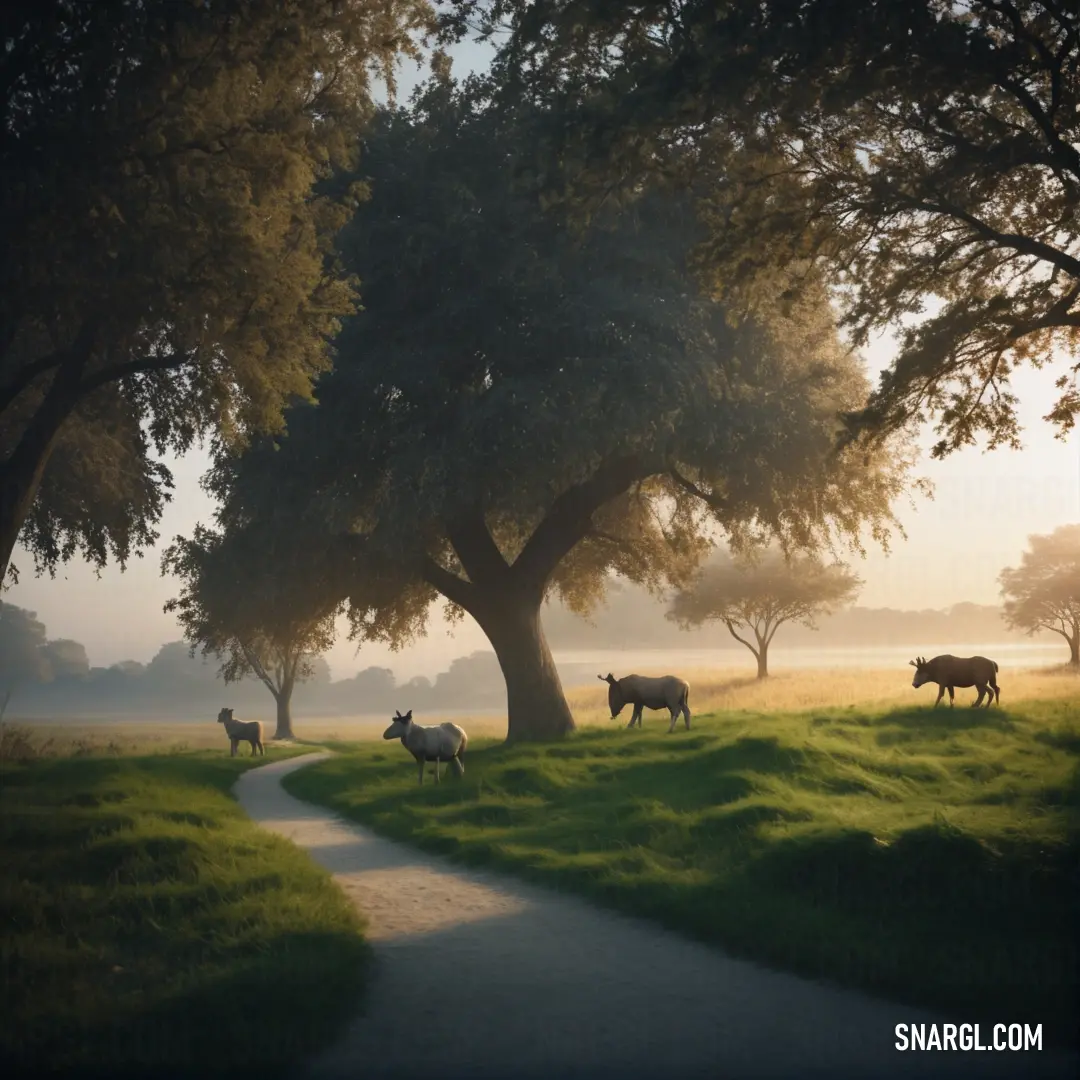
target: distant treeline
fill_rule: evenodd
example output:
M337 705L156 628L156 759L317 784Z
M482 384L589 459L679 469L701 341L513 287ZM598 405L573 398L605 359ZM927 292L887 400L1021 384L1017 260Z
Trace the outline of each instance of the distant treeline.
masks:
M83 665L69 663L65 671L43 681L24 679L10 687L13 694L8 713L14 717L61 715L80 716L142 714L149 716L186 718L204 714L211 719L222 705L234 708L238 714L271 715L274 707L269 691L254 678L226 685L217 674L218 664L189 656L185 642L167 643L147 665L129 661L106 667L90 667L81 646L68 642L68 659L72 658L74 644L82 653ZM332 681L326 660L316 660L316 676L295 688L294 712L333 715L368 713L392 713L396 708L424 711L464 709L499 709L505 706L505 684L494 653L480 652L456 660L433 680L419 676L399 685L391 669L372 666L345 680Z
M218 675L218 663L189 655L189 646L181 640L165 644L148 664L126 661L107 667L91 667L83 644L66 639L48 641L32 613L5 605L8 659L20 648L27 654L1 672L0 701L10 689L9 717L124 715L173 717L214 716L223 704L250 715L271 715L274 703L265 687L253 677L227 686ZM316 659L314 677L296 687L293 709L303 715L345 715L392 713L396 708L436 713L461 709L498 710L505 708L505 683L494 652L482 651L457 659L433 679L420 676L399 684L390 668L369 666L351 678L333 681L326 660ZM908 645L928 650L949 644L1021 640L1023 636L1006 630L997 607L963 603L946 610L905 611L856 607L820 620L818 632L792 623L782 627L773 646L774 655L791 648ZM665 618L667 606L638 587L616 584L607 602L588 622L557 604L547 604L543 615L546 634L553 649L717 648L742 650L722 625L708 625L688 633ZM564 684L589 683L596 675L580 665L559 665Z
M945 610L913 611L856 607L818 619L818 631L791 622L781 627L774 642L774 654L788 648L916 645L929 647L959 643L1015 642L1024 640L1024 634L1006 629L998 606L959 603ZM557 604L546 605L543 616L545 632L552 649L619 648L743 648L734 641L723 624L713 623L694 631L683 631L665 617L669 602L657 600L641 587L619 583L611 587L606 604L586 620Z

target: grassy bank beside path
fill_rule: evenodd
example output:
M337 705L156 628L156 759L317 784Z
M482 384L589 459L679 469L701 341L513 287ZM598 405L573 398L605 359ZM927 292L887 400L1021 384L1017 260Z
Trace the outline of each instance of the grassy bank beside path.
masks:
M175 1076L243 1075L279 1076L330 1040L358 1007L368 956L361 921L350 902L302 850L253 826L228 793L240 773L265 759L229 758L225 749L146 756L79 756L0 763L0 1067L4 1072ZM273 747L267 759L300 753L300 748Z
M747 958L984 1022L1041 1022L1049 1042L1074 1042L1080 966L1080 729L1077 700L1065 699L1013 703L1006 709L857 706L796 712L731 712L695 717L695 731L666 735L666 720L653 716L641 731L586 729L558 745L507 747L477 738L469 747L465 779L417 787L413 761L398 744L338 744L339 756L286 777L288 791L398 838L468 863L502 869L646 917Z

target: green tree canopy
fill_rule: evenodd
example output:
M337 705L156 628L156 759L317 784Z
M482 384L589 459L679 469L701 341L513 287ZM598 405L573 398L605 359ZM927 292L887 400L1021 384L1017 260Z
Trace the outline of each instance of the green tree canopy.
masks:
M332 199L318 191L319 181L354 162L357 134L373 109L369 83L377 70L391 76L396 57L431 14L425 0L190 0L15 0L0 13L0 83L4 91L0 146L0 210L5 232L0 254L0 583L20 533L41 571L81 551L98 565L151 543L172 478L150 452L183 451L208 432L227 438L280 426L283 403L309 394L312 377L327 366L327 339L354 303L353 286L332 258L332 239L362 189Z
M776 632L783 623L795 621L814 628L816 616L833 612L854 602L863 583L844 563L826 564L817 556L795 555L789 558L773 549L752 559L735 559L726 553L710 561L692 584L676 593L667 616L686 628L698 626L708 620L722 621L732 636L751 651L757 662L757 678L762 679L768 676L768 651Z
M442 83L430 88L413 113L386 111L364 145L365 178L375 194L343 236L344 258L365 283L364 312L349 320L339 339L335 370L319 378L316 406L299 404L288 412L287 435L221 460L211 487L223 500L222 527L275 537L281 563L301 574L303 593L348 601L354 634L399 643L423 629L430 604L440 593L458 614L468 612L488 635L507 681L510 739L566 733L574 725L540 625L540 606L550 592L583 611L600 596L610 571L652 586L683 581L708 545L709 528L723 529L737 550L773 535L789 546L810 548L837 533L856 542L864 526L883 541L892 522L890 502L903 489L907 462L895 453L832 452L837 412L863 400L867 385L859 362L839 347L823 296L765 308L760 318L736 321L694 287L685 260L701 232L688 199L659 192L610 213L580 237L543 212L531 191L514 186L515 162L533 130L477 103L481 86L464 93Z
M1032 635L1046 629L1058 634L1064 638L1070 649L1070 665L1080 668L1080 525L1065 525L1048 535L1033 535L1029 537L1029 550L1023 553L1020 567L1003 569L999 577L1004 605L1004 618L1010 627L1023 630Z
M255 530L238 530L230 535L197 525L192 539L178 537L162 556L162 572L175 574L182 582L181 595L165 603L164 611L176 613L190 645L190 656L201 646L204 657L211 654L223 661L219 672L227 684L253 675L271 692L277 707L276 740L293 738L291 704L295 685L321 674L328 683L330 670L318 655L333 646L340 599L322 603L322 594L303 594L294 586L311 578L307 573L285 572L272 539ZM263 579L257 591L251 591L251 581L259 575L255 568L261 566Z
M706 200L711 233L699 252L701 269L714 292L736 305L775 287L776 272L799 260L825 269L843 304L843 323L859 345L884 327L900 330L901 351L865 407L850 416L852 432L889 432L913 416L938 418L939 457L985 433L991 445L1016 442L1018 429L1008 375L1018 364L1046 364L1055 348L1075 360L1080 354L1080 7L1060 0L645 0L538 0L526 5L497 0L446 4L449 28L464 33L480 20L507 30L497 62L512 99L528 96L549 106L552 120L534 163L555 195L587 209L655 174L672 174L672 147L681 147L680 166L724 166ZM1067 432L1080 405L1075 365L1060 375L1060 398L1048 418Z

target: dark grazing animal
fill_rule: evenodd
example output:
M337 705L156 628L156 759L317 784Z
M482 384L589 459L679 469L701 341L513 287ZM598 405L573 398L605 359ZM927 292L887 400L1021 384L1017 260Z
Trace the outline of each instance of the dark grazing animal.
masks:
M265 757L265 750L262 739L262 725L260 721L250 721L244 722L233 719L233 709L222 708L218 717L218 722L224 724L226 732L230 739L232 757L236 756L239 741L246 741L250 743L252 748L251 756L255 756L257 748Z
M612 720L617 717L627 703L633 705L633 712L627 727L641 726L643 708L657 710L665 708L669 710L671 717L669 733L674 731L678 715L683 713L686 730L690 729L691 714L688 707L689 683L675 676L649 677L630 675L617 680L609 673L597 678L609 684L609 704Z
M936 683L939 688L935 708L947 689L950 697L950 706L954 705L954 687L964 688L975 686L978 690L978 697L971 707L979 707L985 694L987 708L996 700L999 704L1000 692L996 678L998 667L996 662L981 656L961 658L947 654L937 656L928 661L923 656L909 662L917 670L912 684L915 689L929 682Z
M422 786L425 762L434 762L436 783L440 782L439 770L440 762L451 761L460 777L464 774L463 756L467 747L468 740L465 731L456 724L445 722L437 726L420 726L413 721L411 709L405 716L396 710L392 723L384 733L384 740L399 739L414 757L419 767L419 782Z

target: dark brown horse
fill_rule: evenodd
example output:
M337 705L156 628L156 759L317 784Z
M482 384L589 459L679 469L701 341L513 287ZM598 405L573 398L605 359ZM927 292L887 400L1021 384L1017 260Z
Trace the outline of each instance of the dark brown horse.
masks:
M950 706L954 705L954 687L977 687L978 697L971 707L978 707L986 694L986 707L996 700L999 704L1000 693L996 678L998 665L993 661L981 656L961 658L947 654L937 656L930 660L920 657L908 663L917 669L912 685L915 689L928 682L936 683L939 688L935 708L947 689L950 697Z

